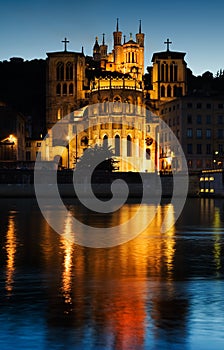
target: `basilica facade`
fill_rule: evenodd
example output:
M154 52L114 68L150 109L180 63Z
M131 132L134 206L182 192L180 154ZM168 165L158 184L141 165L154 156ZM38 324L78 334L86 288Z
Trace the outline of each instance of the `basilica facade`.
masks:
M113 48L109 53L104 34L100 44L96 36L92 57L85 56L84 52L74 52L67 49L68 39L63 40L64 51L47 53L47 85L46 108L46 122L48 133L46 152L41 157L46 160L60 159L61 167L74 168L77 162L84 153L85 149L96 144L112 146L114 150L115 156L119 163L119 171L130 171L153 172L160 167L159 125L157 113L160 102L168 101L176 96L184 95L186 91L186 64L184 60L184 53L173 52L169 50L169 40L167 40L167 51L155 53L152 60L152 83L150 89L146 90L144 79L144 44L145 36L142 32L141 21L134 39L131 33L128 41L119 28L118 18L113 35ZM51 128L57 123L58 127ZM64 131L59 132L59 128ZM150 100L150 104L146 102Z
M68 39L64 40L64 51L47 53L47 77L46 118L48 133L46 160L60 156L62 167L73 168L84 152L87 147L106 144L113 147L115 156L119 163L119 171L154 171L156 154L155 129L157 125L154 121L149 126L150 112L147 116L144 104L144 89L143 85L144 63L144 35L141 31L141 22L134 41L131 34L128 41L122 37L122 33L119 29L119 24L117 19L116 28L113 34L113 49L109 53L103 34L103 42L99 45L97 37L93 49L93 55L91 59L87 59L83 52L72 52L67 50ZM57 127L51 129L57 122L62 131L59 140ZM148 137L153 141L147 146L145 141ZM93 75L94 69L98 72ZM90 71L91 77L87 77Z

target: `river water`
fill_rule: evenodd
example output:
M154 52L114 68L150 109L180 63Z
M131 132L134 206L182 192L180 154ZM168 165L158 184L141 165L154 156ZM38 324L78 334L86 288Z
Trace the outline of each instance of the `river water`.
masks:
M42 216L35 199L0 199L1 218L0 281L0 350L31 349L115 349L136 350L140 349L215 350L224 350L224 199L188 199L181 215L175 225L165 234L160 233L161 222L170 203L165 202L160 205L155 219L145 231L129 242L110 248L89 248L76 245L68 241L61 235L55 233ZM76 201L69 199L66 204L80 218L85 219L86 214ZM120 211L119 218L125 217L135 211L137 203L132 202L124 205ZM98 225L105 224L99 215L92 215L92 223ZM110 224L118 220L118 214L110 214Z

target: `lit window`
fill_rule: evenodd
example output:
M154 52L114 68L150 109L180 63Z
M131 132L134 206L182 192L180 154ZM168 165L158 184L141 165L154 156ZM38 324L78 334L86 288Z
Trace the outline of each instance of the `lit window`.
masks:
M209 179L210 181L214 181L214 177L210 177Z
M204 177L202 177L201 176L200 181L204 181Z

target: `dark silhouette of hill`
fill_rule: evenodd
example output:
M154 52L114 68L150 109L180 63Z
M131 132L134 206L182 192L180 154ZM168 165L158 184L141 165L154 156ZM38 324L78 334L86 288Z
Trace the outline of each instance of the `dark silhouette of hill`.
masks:
M204 74L195 77L190 69L188 69L187 73L188 95L196 94L199 95L216 96L224 94L224 76L223 71L217 72L216 76L214 76L212 72L207 71L203 73Z

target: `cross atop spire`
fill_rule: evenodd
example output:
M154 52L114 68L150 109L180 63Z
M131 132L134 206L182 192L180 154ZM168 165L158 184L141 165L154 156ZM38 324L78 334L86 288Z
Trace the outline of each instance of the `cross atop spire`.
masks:
M67 40L66 36L65 39L61 42L64 43L64 50L66 53L67 49L67 43L69 43L69 40Z
M166 42L163 43L167 45L167 51L169 51L169 45L173 43L171 41L170 42L168 38Z

